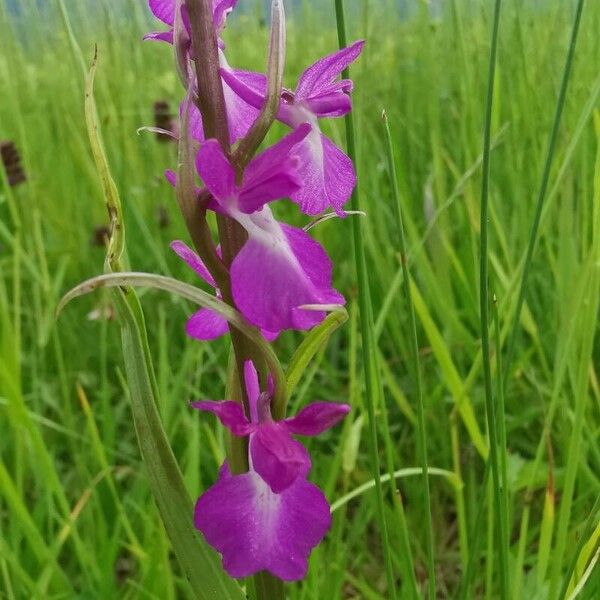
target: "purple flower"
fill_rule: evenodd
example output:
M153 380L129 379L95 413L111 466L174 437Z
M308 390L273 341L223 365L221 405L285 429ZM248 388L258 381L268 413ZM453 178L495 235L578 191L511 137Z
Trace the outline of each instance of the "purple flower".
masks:
M336 80L340 73L358 57L364 45L364 41L358 41L350 46L321 59L305 70L300 78L295 92L284 90L277 118L294 129L306 122L312 126L310 134L301 142L296 150L301 159L298 174L304 185L293 194L292 198L307 215L317 215L330 206L340 215L344 216L343 206L350 196L356 182L356 176L351 160L319 130L318 118L343 116L351 110L350 93L353 85L350 80ZM267 81L262 75L222 69L223 80L246 102L258 109L263 105Z
M198 172L215 201L208 207L226 214L240 223L248 233L248 239L234 260L230 269L233 299L238 309L253 324L268 332L277 332L287 329L308 329L319 323L325 316L325 311L302 309L303 305L319 305L344 304L344 299L332 286L332 264L322 247L304 231L276 221L266 203L297 192L301 188L296 171L300 159L295 155L297 146L310 132L310 125L304 124L253 159L244 171L243 181L237 185L235 171L216 140L208 140L200 147L196 162Z
M188 320L186 324L186 333L191 337L199 340L206 341L212 340L222 336L228 332L228 323L222 316L208 308L202 308L192 315ZM193 269L200 278L215 289L216 296L220 299L222 296L213 278L199 256L182 241L176 240L171 243L172 250ZM267 340L272 341L278 336L279 332L271 332L263 330L260 332Z
M248 104L235 93L224 81L223 89L230 135L230 140L232 144L245 136L254 121L258 117L260 107L256 108ZM149 6L155 16L169 26L169 30L165 32L154 32L146 35L144 39L174 43L174 31L176 0L149 0ZM219 65L222 72L232 72L224 53L224 44L220 36L225 26L227 17L237 4L237 0L213 0L213 24L218 40ZM191 45L191 35L189 17L185 6L183 3L180 10L183 24L182 31L183 39L179 40L180 52L182 64L178 65L184 81L195 80L193 76L193 67L189 64L192 52ZM199 141L204 141L204 134L200 112L193 102L189 106L189 128L191 137ZM183 118L189 102L184 101L179 109Z
M302 579L306 574L308 566L308 557L312 549L321 542L331 525L330 511L326 498L318 487L302 478L298 479L282 493L276 495L253 469L242 475L231 476L226 463L221 470L219 480L198 499L195 509L195 527L203 533L207 542L222 554L224 569L234 578L248 577L264 569L287 582Z
M334 425L348 413L350 406L343 404L317 403L307 406L295 417L276 422L271 419L269 392L260 393L257 372L249 360L245 365L244 374L252 419L247 419L240 404L233 402L197 402L194 407L216 414L223 424L238 436L250 435L250 472L232 476L226 464L222 467L217 483L198 499L195 510L195 525L203 534L208 542L222 554L224 568L233 578L246 577L264 569L283 580L292 581L305 577L309 553L323 538L331 524L329 505L320 489L305 479L310 467L310 460L304 448L291 437L292 433L303 435L316 435Z
M154 16L165 24L169 26L169 30L165 32L153 32L146 35L144 39L164 41L169 43L173 43L173 30L175 23L175 13L177 4L177 0L148 0L149 7ZM226 19L229 14L235 7L237 0L213 0L213 25L218 38L220 47L222 47L222 42L220 35L226 24ZM182 0L181 5L182 16L185 26L189 33L190 29L189 24L189 19L186 8Z
M342 419L350 410L350 405L325 402L319 402L308 405L294 417L278 421L272 419L270 409L271 396L269 392L260 393L257 374L252 362L246 361L244 371L245 384L251 411L250 420L245 416L241 404L231 401L204 401L192 403L193 407L216 415L224 426L237 436L249 436L249 451L253 468L269 486L274 493L280 493L290 486L298 478L305 478L310 470L311 466L310 458L304 446L292 438L292 434L308 436L315 436L332 427Z

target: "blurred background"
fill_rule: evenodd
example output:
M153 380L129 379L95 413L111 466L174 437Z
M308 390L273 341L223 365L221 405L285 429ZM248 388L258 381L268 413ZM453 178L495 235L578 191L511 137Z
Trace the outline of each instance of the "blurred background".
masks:
M108 159L124 205L128 258L133 270L159 273L198 283L167 247L172 239L188 240L171 190L162 173L176 164L176 145L138 128L172 123L183 94L168 45L142 41L143 33L162 28L141 0L0 0L0 138L4 166L0 175L0 598L191 598L172 554L140 463L127 397L118 328L108 296L100 292L71 304L56 321L56 303L71 286L103 271L107 218L86 132L83 112L84 80L97 44L96 100ZM478 260L482 133L493 2L478 0L358 0L347 3L349 39L366 38L365 51L352 70L358 138L358 171L385 403L378 405L382 464L397 469L417 466L414 385L407 362L409 343L396 224L381 116L386 109L391 127L413 277L424 383L429 463L447 474L431 478L439 598L456 597L472 552L475 560L470 598L498 598L491 508L473 542L477 510L488 496L482 484L486 440L479 325ZM600 69L600 3L586 3L517 348L505 388L510 506L510 567L513 598L546 598L551 572L569 565L600 487L597 288L600 186L598 164ZM496 293L501 344L506 340L558 94L576 1L504 0L493 121L490 223L491 292ZM188 399L223 397L228 342L202 344L186 338L183 329L190 304L150 290L142 294L160 392L162 416L192 497L211 485L223 456L223 438L212 419L190 413ZM312 477L334 502L370 479L350 221L331 220L311 231L335 260L335 286L347 296L350 319L310 367L290 404L292 411L312 399L349 400L355 409L343 427L307 443L314 457ZM290 587L290 598L387 598L373 492L365 491L336 510L333 531L313 557L309 578ZM297 1L287 3L289 20L286 83L291 88L306 65L337 48L333 0ZM385 493L396 570L401 575L408 568L399 527L399 498L405 511L417 581L425 581L424 503L418 477L402 477ZM225 33L228 61L236 67L264 70L268 36L267 1L242 0ZM563 533L558 532L561 488L574 467L578 481ZM302 335L288 331L275 344L282 361L288 362ZM339 145L344 146L343 120L328 119L321 126ZM299 226L307 222L294 207L276 203L275 212ZM579 597L600 598L600 578L596 569ZM556 535L567 543L563 557L549 553ZM532 461L541 443L544 459L535 472ZM552 405L557 411L548 434L543 433ZM580 447L570 448L575 432Z

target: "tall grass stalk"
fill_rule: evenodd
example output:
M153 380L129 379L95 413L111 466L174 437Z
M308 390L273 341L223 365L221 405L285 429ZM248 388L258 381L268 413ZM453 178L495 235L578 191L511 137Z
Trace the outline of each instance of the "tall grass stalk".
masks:
M402 206L398 184L391 132L387 116L384 110L382 116L386 139L386 150L393 197L395 204L400 251L400 260L402 268L404 288L409 319L410 335L410 356L417 408L417 435L418 453L422 470L422 480L424 503L426 509L425 528L427 547L428 594L430 599L435 598L436 594L435 559L428 466L427 449L427 439L419 350L415 313L410 286L410 275L408 263L408 254L402 214Z
M485 389L486 411L490 444L490 455L493 484L494 507L497 526L496 539L499 567L500 598L506 599L509 587L508 576L508 543L504 535L507 518L502 490L499 452L506 452L505 448L499 449L498 444L497 413L493 394L489 335L490 321L489 317L488 230L490 162L491 146L492 108L493 103L500 14L502 0L495 0L489 65L484 130L482 172L480 225L480 305L482 349Z
M567 56L564 67L551 131L540 185L537 197L534 217L529 236L527 249L519 286L518 297L508 341L504 369L504 381L508 381L508 377L511 367L517 339L519 333L521 318L534 251L538 240L539 229L551 173L566 96L568 86L570 78L583 9L585 0L578 0L576 11L571 33Z
M353 218L352 223L354 258L356 265L358 288L363 361L366 393L365 397L369 420L370 453L371 467L374 474L378 514L388 590L389 600L395 600L397 596L391 549L381 481L377 428L375 413L375 401L379 398L379 407L383 402L383 398L374 330L373 313L371 304L370 285L367 267L365 245L363 237L362 224L360 218ZM356 141L353 117L351 112L345 116L346 140L349 158L357 165ZM335 10L339 45L342 49L347 46L347 41L343 0L335 0ZM358 187L354 188L351 200L351 210L359 211L361 207ZM342 73L343 78L349 78L349 70L347 69Z

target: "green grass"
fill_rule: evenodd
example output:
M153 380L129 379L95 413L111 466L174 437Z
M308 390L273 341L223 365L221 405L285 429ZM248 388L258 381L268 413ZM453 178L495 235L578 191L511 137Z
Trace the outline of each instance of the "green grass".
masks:
M311 230L334 258L336 285L348 298L349 321L337 330L303 373L290 400L290 412L312 399L347 400L355 407L347 421L328 435L306 442L314 458L313 479L337 505L331 532L312 558L308 579L288 587L290 598L391 598L379 528L382 515L387 525L390 568L399 599L411 595L410 564L421 596L427 593L429 555L434 555L437 598L457 598L466 572L462 598L499 598L502 584L496 554L499 532L492 474L485 476L488 450L479 303L480 202L486 93L493 2L448 0L443 19L431 18L424 3L414 0L411 17L401 22L385 1L361 0L346 7L347 39L368 39L362 59L353 67L357 166L361 207L368 216L324 222ZM60 16L58 0L49 1L51 22L30 1L22 2L28 27L17 29L0 0L0 138L16 140L30 181L14 189L0 183L0 598L188 598L192 593L174 557L152 497L135 438L117 323L86 318L94 308L109 309L110 295L102 293L72 303L57 322L53 314L61 294L80 281L103 271L104 249L90 245L94 227L108 222L83 117L83 75ZM600 4L586 1L526 288L513 349L513 323L577 2L552 2L536 11L520 0L503 0L491 121L489 197L489 292L498 298L488 325L492 392L504 405L506 489L507 598L567 598L584 578L578 598L596 598L600 592L600 568L588 568L598 557L598 498L600 494L598 296L600 277L600 40ZM63 2L87 64L99 46L96 98L108 156L124 207L128 259L133 268L196 282L167 248L171 239L186 237L173 193L160 174L177 160L174 147L136 129L153 123L152 103L165 98L175 106L181 92L167 47L139 42L150 23L143 2L130 2L129 21L109 9L121 2L104 0L91 18L77 2ZM227 373L228 343L199 344L185 338L182 327L191 305L150 289L140 294L156 371L160 414L192 498L212 483L225 451L222 430L187 407L189 398L222 398ZM337 48L334 1L316 16L306 3L290 15L286 80L291 85L307 63ZM230 63L249 68L263 68L268 33L252 12L231 22L227 35ZM405 287L395 196L381 111L388 116L411 283ZM352 243L353 220L360 219L371 297L358 293ZM410 311L402 291L409 287L414 305L424 418L421 428ZM281 361L287 366L303 336L286 332L275 346ZM431 513L421 475L420 434L425 429ZM331 120L323 128L341 145L345 144L344 122ZM367 341L375 387L365 387L363 339ZM380 503L373 483L373 462L383 465ZM304 223L296 210L283 205L275 210L295 223ZM370 304L372 326L361 330L359 309ZM170 224L162 228L156 213L161 205L169 212ZM430 552L426 522L431 518L434 550ZM377 462L368 450L374 436L378 443ZM373 401L373 429L369 429L369 401Z

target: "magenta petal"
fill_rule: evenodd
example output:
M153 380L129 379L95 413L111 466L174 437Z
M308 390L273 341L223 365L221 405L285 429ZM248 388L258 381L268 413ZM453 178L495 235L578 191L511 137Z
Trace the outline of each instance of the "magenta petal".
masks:
M256 431L250 438L250 453L254 470L259 474L275 493L279 493L289 487L297 477L305 477L310 470L311 464L308 453L302 444L292 438L286 428L275 422L263 422L258 427Z
M229 88L240 98L249 105L259 110L262 108L266 96L267 80L265 75L257 73L235 69L222 69L220 70L222 79Z
M292 228L296 249L303 251L302 257L294 252L286 235L291 230L287 226L283 229L274 219L268 207L264 207L261 212L246 216L246 220L238 219L248 232L249 238L234 260L231 267L232 293L236 306L252 324L270 331L280 331L286 329L308 329L321 321L325 313L298 309L302 305L339 303L341 296L332 289L330 283L323 285L331 271L331 263L322 248L303 231ZM309 265L309 272L304 269Z
M250 162L245 172L243 186L239 196L238 207L242 212L249 214L260 210L267 202L291 195L299 190L300 184L296 176L297 158L293 153L294 147L307 136L311 129L310 124L304 123L291 133L287 135L274 145L270 147Z
M252 360L246 360L244 364L244 380L247 398L249 403L252 422L258 422L258 417L257 406L260 393L258 374Z
M232 198L235 194L235 173L223 151L218 141L214 139L210 139L203 143L196 157L196 167L207 188L217 200L226 200Z
M175 8L176 0L148 0L149 7L153 14L160 20L166 24L172 26L174 25Z
M332 287L332 276L333 266L332 262L321 245L310 237L308 233L301 229L282 223L281 227L288 241L289 247L301 266L303 271L320 292L318 304L345 304L345 298Z
M247 577L261 570L265 570L286 581L302 579L306 574L308 557L313 547L320 543L331 524L330 510L323 493L314 485L301 478L280 494L274 494L257 473L252 472L232 477L225 474L197 501L195 512L195 525L203 534L208 543L222 554L224 567L230 576L237 578Z
M160 41L168 43L173 45L174 36L173 29L168 31L160 32L151 32L143 36L143 40L156 41Z
M330 86L335 78L358 57L361 52L364 45L364 41L360 40L345 48L322 58L305 70L299 80L296 90L296 99L299 100L309 98L314 95L317 95Z
M298 175L304 185L292 197L304 213L310 215L317 215L331 206L340 216L344 216L343 206L350 197L356 182L356 177L352 161L334 144L315 127L308 136L296 146L295 151L300 157Z
M246 135L259 114L259 110L248 104L235 93L226 82L223 82L223 90L227 113L230 138L231 145Z
M214 288L217 288L215 281L198 255L183 242L179 240L175 240L170 245L171 249L195 271L198 276Z
M295 417L286 419L283 422L290 432L298 435L311 436L315 436L332 427L340 421L347 415L351 408L348 404L339 404L328 402L317 402L309 405L302 409Z
M225 26L227 16L235 7L238 0L213 0L213 24L216 32L220 33Z
M202 411L213 413L220 421L225 426L236 436L244 436L252 432L255 428L248 420L244 414L241 404L233 401L200 401L191 403L191 406Z
M335 92L322 94L312 97L305 101L310 111L319 118L332 117L340 117L345 115L351 111L352 107L352 103L350 97L347 93L341 93L334 91Z
M187 335L195 339L203 341L209 341L225 335L228 331L228 324L226 320L217 313L207 308L202 308L195 313L187 320L186 327L186 331Z

